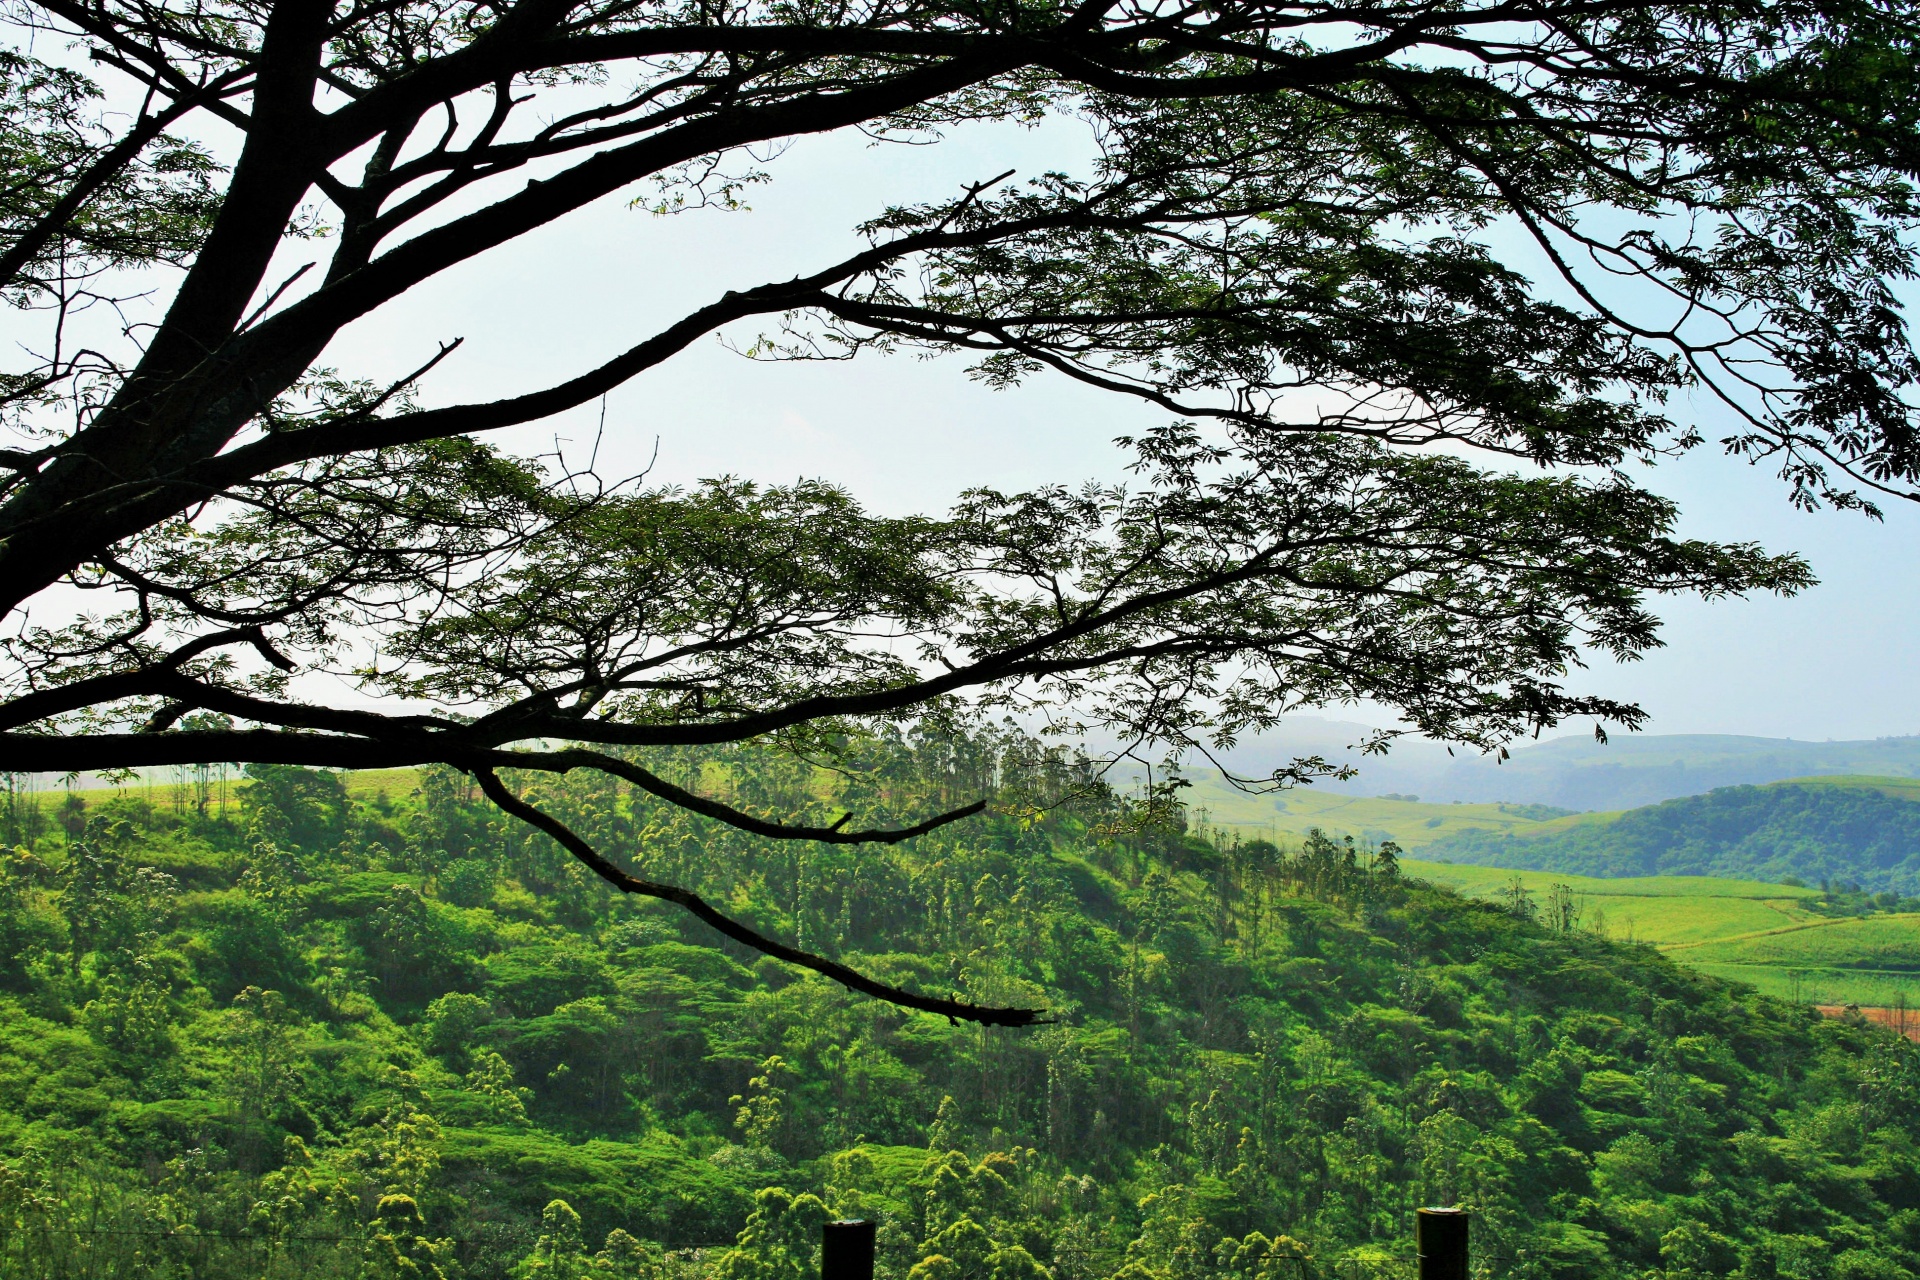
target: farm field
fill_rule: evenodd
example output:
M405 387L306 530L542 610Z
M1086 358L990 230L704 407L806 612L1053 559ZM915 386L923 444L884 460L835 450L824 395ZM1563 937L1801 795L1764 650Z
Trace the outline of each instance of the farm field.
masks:
M1839 920L1753 936L1665 948L1677 959L1719 977L1748 982L1768 993L1793 999L1835 1004L1892 1005L1904 998L1909 1005L1920 1005L1920 913L1902 913Z
M1920 913L1898 913L1832 921L1736 940L1698 943L1674 949L1692 962L1907 971L1920 973Z
M1805 969L1788 966L1761 964L1697 963L1693 967L1723 980L1747 983L1765 994L1788 1000L1830 1006L1893 1007L1903 1002L1908 1009L1920 1008L1920 972L1879 971L1855 969Z

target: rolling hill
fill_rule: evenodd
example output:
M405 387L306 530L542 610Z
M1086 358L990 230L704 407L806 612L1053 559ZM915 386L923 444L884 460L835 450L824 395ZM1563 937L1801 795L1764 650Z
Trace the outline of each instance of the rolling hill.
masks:
M1920 895L1920 784L1904 779L1841 777L1724 788L1619 814L1591 815L1519 829L1492 830L1456 824L1419 848L1428 859L1576 873L1595 876L1700 875L1776 880L1791 876L1808 882L1851 881L1869 891Z
M1515 878L1540 901L1559 883L1568 886L1580 908L1583 925L1618 939L1648 943L1690 967L1791 1000L1831 1005L1920 1006L1920 912L1881 912L1862 918L1821 913L1819 888L1778 883L1781 877L1861 883L1868 890L1913 895L1920 881L1920 779L1863 776L1805 778L1759 787L1734 787L1621 813L1582 813L1518 804L1442 804L1399 797L1358 797L1305 788L1277 796L1248 796L1210 772L1195 776L1188 796L1196 820L1224 836L1292 843L1312 828L1374 844L1390 838L1414 855L1403 862L1408 873L1479 899L1503 899Z

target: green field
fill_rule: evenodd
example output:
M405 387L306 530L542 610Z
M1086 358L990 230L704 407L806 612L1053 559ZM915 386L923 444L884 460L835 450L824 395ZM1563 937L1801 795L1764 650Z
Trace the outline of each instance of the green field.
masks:
M1907 1008L1920 1008L1920 973L1842 969L1803 969L1779 965L1702 963L1693 967L1721 979L1749 984L1765 994L1794 1001L1826 1005L1859 1005L1865 1007L1896 1007L1904 1003Z
M1687 958L1702 963L1768 964L1773 966L1835 968L1920 972L1920 913L1902 913L1829 921L1782 930L1743 940L1696 943L1684 950L1694 953Z
M1901 913L1815 923L1751 936L1667 948L1678 959L1717 976L1753 983L1769 993L1821 1003L1895 1004L1903 994L1908 1004L1920 1004L1920 913Z
M379 770L354 771L347 775L346 786L349 795L356 799L366 799L384 793L394 800L405 799L419 786L422 770L408 767Z
M1473 897L1490 898L1501 895L1516 876L1539 898L1555 884L1567 884L1573 891L1587 925L1602 928L1608 936L1663 946L1723 941L1821 919L1805 909L1802 903L1818 891L1753 881L1681 876L1603 879L1554 873L1406 860L1406 872Z

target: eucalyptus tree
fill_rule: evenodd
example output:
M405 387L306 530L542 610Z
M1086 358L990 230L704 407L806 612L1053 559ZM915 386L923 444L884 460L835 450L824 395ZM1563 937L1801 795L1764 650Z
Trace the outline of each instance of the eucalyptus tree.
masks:
M1711 405L1726 452L1777 469L1792 502L1861 507L1915 497L1914 361L1896 296L1912 265L1916 9L1904 0L1357 0L1342 2L1071 0L8 0L0 86L0 273L18 340L2 385L15 445L0 455L0 604L10 617L0 769L97 770L209 762L457 766L620 888L679 900L734 936L903 1003L991 1022L1032 1016L896 991L752 933L675 886L641 883L526 799L499 771L603 770L667 801L769 837L892 842L978 810L812 826L726 804L644 768L645 748L772 740L804 750L850 730L1040 704L1132 740L1217 745L1300 708L1371 698L1423 733L1484 748L1575 715L1635 724L1641 712L1568 686L1583 649L1629 656L1657 643L1651 595L1795 590L1811 579L1796 559L1677 537L1673 506L1635 484L1626 467L1710 443L1682 406ZM1096 144L1037 174L984 173L944 202L873 208L858 252L712 297L604 361L493 401L464 400L443 346L393 383L324 362L335 335L424 282L611 197L664 207L727 201L746 168L788 139L847 130L930 144L977 123L1070 120ZM951 511L882 518L830 484L601 485L500 448L488 434L590 404L720 331L756 333L760 354L877 357L897 351L960 353L992 385L1062 377L1150 407L1163 424L1127 440L1132 483L964 493ZM332 671L376 697L330 706L305 676ZM104 315L124 323L112 341L77 340Z

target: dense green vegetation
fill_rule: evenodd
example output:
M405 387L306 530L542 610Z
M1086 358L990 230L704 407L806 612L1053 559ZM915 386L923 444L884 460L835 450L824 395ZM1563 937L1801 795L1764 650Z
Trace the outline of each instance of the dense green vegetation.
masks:
M459 775L431 770L406 792L346 788L337 775L259 768L236 808L201 807L190 790L14 808L0 904L0 1274L9 1277L619 1277L802 1280L817 1222L829 1211L879 1217L884 1274L902 1280L1256 1280L1408 1274L1411 1207L1458 1202L1477 1211L1479 1257L1492 1276L1888 1280L1920 1270L1920 1069L1913 1046L1857 1021L1826 1021L1555 918L1555 901L1477 902L1402 874L1393 854L1314 835L1298 849L1197 839L1175 811L1087 787L1071 763L1012 740L870 744L859 767L832 774L741 752L707 764L653 763L743 805L900 812L991 787L1003 798L996 815L887 851L764 843L651 803L604 780L538 784L542 803L634 866L686 881L760 927L924 989L1048 1005L1057 1021L1030 1032L962 1027L881 1004L737 951L663 904L615 898L549 846L476 803Z
M1777 880L1790 877L1824 887L1840 884L1884 894L1920 896L1920 808L1912 781L1900 779L1808 779L1759 787L1729 787L1616 815L1559 821L1547 829L1511 834L1456 830L1421 848L1428 859L1607 876L1695 875Z

